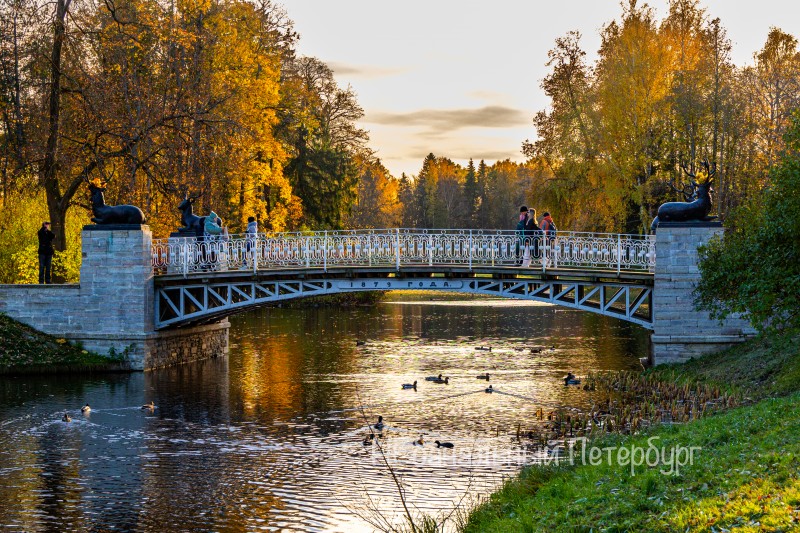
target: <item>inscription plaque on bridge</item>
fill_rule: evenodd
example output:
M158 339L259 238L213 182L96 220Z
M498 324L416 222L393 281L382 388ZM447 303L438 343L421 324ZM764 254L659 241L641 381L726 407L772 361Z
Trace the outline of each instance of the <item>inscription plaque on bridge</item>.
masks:
M355 280L341 281L337 282L338 289L353 290L391 290L414 289L459 289L463 287L463 282L450 280L427 280Z

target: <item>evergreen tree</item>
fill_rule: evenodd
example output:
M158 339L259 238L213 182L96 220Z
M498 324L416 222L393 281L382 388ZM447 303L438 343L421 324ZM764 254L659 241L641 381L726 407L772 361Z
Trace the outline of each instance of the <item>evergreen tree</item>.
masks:
M477 209L479 202L479 190L475 166L472 158L470 158L467 169L464 184L465 219L467 227L471 228L475 227L476 221Z
M401 223L402 227L409 228L417 227L416 210L414 199L415 197L415 183L403 172L399 181L398 195L401 206Z

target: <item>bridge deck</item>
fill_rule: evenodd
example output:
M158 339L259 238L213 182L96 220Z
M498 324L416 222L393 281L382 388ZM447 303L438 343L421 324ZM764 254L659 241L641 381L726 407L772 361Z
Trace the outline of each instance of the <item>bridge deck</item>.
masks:
M155 277L156 286L165 286L227 281L252 281L293 279L308 280L327 278L355 279L362 278L422 278L437 277L457 279L476 277L488 277L498 279L536 279L554 281L610 282L623 284L652 285L654 277L652 273L608 270L587 270L564 268L543 270L536 268L525 268L506 266L469 266L457 265L438 265L402 266L398 269L394 267L341 266L325 268L299 268L262 269L255 272L248 270L211 270L204 272L195 272L188 278L181 274L167 274Z

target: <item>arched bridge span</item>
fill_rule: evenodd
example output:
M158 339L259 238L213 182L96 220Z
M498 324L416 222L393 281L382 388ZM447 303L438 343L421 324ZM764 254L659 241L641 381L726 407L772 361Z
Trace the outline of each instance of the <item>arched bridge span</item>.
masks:
M475 294L545 302L619 318L652 329L652 292L655 249L652 237L614 234L560 233L556 236L526 235L511 231L441 230L394 229L333 232L238 235L223 239L174 238L153 242L153 265L156 278L155 327L161 329L212 322L233 314L283 301L320 295L377 290L426 290Z

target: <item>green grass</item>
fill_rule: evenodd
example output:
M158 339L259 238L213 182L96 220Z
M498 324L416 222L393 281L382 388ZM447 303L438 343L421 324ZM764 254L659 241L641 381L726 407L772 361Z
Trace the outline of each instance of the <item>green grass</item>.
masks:
M649 372L665 381L676 381L682 383L702 382L717 385L726 390L756 399L788 395L795 392L800 392L800 348L797 339L759 337L732 347L719 353L692 360L679 365L669 365L652 369Z
M73 345L64 339L47 335L0 313L0 374L27 373L78 370L85 371L109 369L119 365L122 360L118 358L105 357L88 351L79 346Z
M634 437L614 435L589 444L597 447L618 446L648 448L648 438L659 437L653 443L660 449L675 446L702 448L695 453L694 464L681 467L679 475L665 475L659 471L665 467L639 466L631 476L630 467L604 461L601 465L582 464L578 457L574 464L528 467L472 513L464 529L468 532L551 531L681 531L715 532L800 531L800 379L800 354L787 343L764 339L756 339L721 353L673 367L659 368L649 371L666 380L715 383L749 396L757 403L683 425L659 426Z

